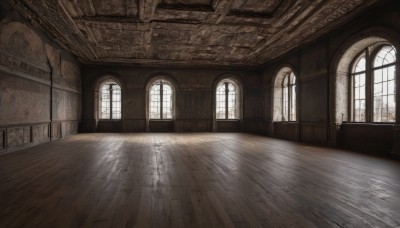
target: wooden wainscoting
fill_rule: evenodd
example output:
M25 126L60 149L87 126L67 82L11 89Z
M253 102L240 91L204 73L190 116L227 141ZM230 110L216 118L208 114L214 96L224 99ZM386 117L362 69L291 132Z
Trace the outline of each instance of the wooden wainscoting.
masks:
M122 120L98 120L97 125L96 132L122 132Z
M0 128L0 154L9 152L17 150L37 144L49 141L50 139L50 125L49 121L44 123L39 123L27 125L18 125L4 126Z
M298 140L299 138L299 123L295 122L274 122L273 125L273 136L276 137L284 139L294 140Z
M149 120L149 131L152 132L173 132L174 130L174 120Z
M211 132L212 130L212 119L177 119L175 123L175 128L177 132Z
M393 129L393 124L378 124L356 123L342 123L341 128L342 146L348 148L364 151L368 151L381 152L387 153L391 152L393 145L394 132Z
M66 136L78 133L78 121L65 121L63 122L49 122L29 124L19 125L4 126L0 127L0 154L10 152L34 145L65 137Z
M328 127L327 123L323 123L303 122L301 124L301 141L314 143L321 144L326 144L328 139L327 137L328 133Z
M239 120L217 120L216 123L217 128L216 129L217 132L240 132L241 128L241 121Z

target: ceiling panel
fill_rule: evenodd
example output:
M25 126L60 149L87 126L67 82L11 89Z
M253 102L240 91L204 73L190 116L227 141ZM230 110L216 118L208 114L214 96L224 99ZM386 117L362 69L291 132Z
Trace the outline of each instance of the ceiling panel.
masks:
M252 0L97 0L21 0L15 2L33 18L38 17L43 28L53 35L55 40L75 54L85 63L102 63L106 62L143 63L165 65L208 65L257 66L266 62L333 29L337 25L351 19L361 11L379 2L378 0L272 0L266 1Z
M287 1L288 0L271 0L267 1L253 0L235 0L233 3L232 9L231 11L241 12L256 13L261 13L270 14L274 12L282 2Z

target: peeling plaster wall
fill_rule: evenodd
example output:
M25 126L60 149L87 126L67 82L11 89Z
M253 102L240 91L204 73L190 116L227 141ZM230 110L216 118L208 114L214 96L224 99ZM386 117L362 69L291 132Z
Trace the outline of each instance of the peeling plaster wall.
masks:
M81 89L80 66L76 60L67 52L57 47L42 34L34 29L19 16L3 11L0 23L0 139L0 153L8 152L43 142L63 137L67 135L77 133L80 117Z

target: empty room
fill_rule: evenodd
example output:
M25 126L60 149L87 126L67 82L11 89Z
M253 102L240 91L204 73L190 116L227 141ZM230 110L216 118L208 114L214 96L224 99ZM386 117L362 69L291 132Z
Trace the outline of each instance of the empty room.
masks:
M336 227L400 227L400 96L400 4L397 0L161 0L0 0L0 227L38 227L42 228L79 227L303 227L307 228Z

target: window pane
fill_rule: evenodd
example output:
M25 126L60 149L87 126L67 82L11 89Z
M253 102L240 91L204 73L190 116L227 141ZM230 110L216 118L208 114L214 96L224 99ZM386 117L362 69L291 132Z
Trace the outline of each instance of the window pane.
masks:
M382 73L382 81L387 81L388 79L388 72L386 67L384 70L383 68L381 75Z
M164 83L162 88L163 90L163 98L162 96L163 102L163 116L162 114L163 119L172 119L173 117L173 103L172 105L173 99L173 91L170 85Z
M395 88L396 90L395 86L395 82L396 81L392 80L388 82L388 93L391 94L395 94Z
M107 81L101 85L100 91L99 114L99 118L102 119L121 119L121 90L120 86L113 81Z
M291 103L290 112L290 119L288 120L292 121L296 121L296 87L297 86L293 85L291 87L291 98L290 105Z
M382 76L382 70L375 70L374 75L374 83L378 83L382 82L383 77Z
M282 86L286 87L285 86L287 87L289 83L289 75L286 75L283 80L283 82Z
M378 122L395 122L395 91L396 93L394 76L389 76L394 73L394 66L390 67L385 67L380 69L374 70L374 77L378 76L378 77L382 76L382 80L374 80L373 91L374 91L373 104L374 109L373 116L373 121ZM386 61L384 58L382 61Z
M289 103L288 105L289 101L289 96L288 91L289 93L288 87L283 87L283 94L282 98L283 102L282 117L282 121L288 121L288 113Z
M364 122L365 120L365 89L366 91L365 82L365 73L363 73L359 74L353 75L354 79L353 88L353 106L353 121L358 122Z
M366 67L366 60L364 55L363 57L361 57L355 65L354 71L353 73L361 72L365 71Z
M395 66L392 66L388 67L388 80L392 80L396 77L394 76L395 74Z
M216 91L216 118L219 119L238 119L240 114L239 111L239 93L238 89L239 87L233 81L229 80L224 80L218 84Z
M290 84L294 85L296 82L296 78L293 72L291 72L290 75L291 79L290 77L290 81L291 83Z
M388 122L394 122L395 120L395 107L396 109L395 95L389 95L388 98L388 102L387 100L388 106Z
M159 119L161 118L161 114L160 110L161 106L161 96L160 94L161 86L160 82L156 82L151 86L149 98L149 118L152 119Z
M372 66L377 67L382 66L393 63L396 61L396 56L395 49L391 46L385 46L381 48L376 55L374 61L374 65Z
M355 87L359 87L360 83L360 78L359 80L360 76L358 75L354 75L354 81Z
M110 85L109 83L104 83L106 84L102 85L100 92L101 93L100 96L101 101L100 102L100 119L109 119L111 118L111 114L110 110L111 106L110 101L111 103Z
M360 88L359 87L355 87L354 92L354 97L356 100L360 99Z
M112 101L112 119L121 119L121 89L119 85L115 84L113 85L111 85Z
M296 121L296 77L292 71L284 76L282 84L282 121Z
M224 82L217 87L216 102L216 118L219 119L224 119L226 118L225 105L226 102L225 89L226 86Z
M236 90L235 86L231 83L228 82L228 119L236 119Z

